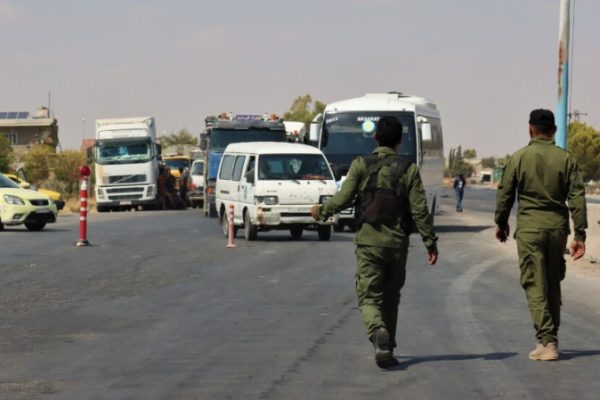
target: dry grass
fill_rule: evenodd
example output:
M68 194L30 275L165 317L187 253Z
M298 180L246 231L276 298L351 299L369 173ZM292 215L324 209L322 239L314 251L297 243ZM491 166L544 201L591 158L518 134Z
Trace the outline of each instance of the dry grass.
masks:
M79 197L75 197L77 198L71 198L66 201L65 206L61 212L67 213L79 213L80 211L80 201ZM95 202L94 198L89 198L88 201L88 211L96 211Z

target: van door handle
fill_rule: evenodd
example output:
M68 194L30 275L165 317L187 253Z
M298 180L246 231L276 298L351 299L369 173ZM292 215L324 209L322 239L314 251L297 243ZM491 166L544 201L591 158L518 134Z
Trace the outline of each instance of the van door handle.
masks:
M229 191L224 190L220 190L220 193L225 194L229 194Z

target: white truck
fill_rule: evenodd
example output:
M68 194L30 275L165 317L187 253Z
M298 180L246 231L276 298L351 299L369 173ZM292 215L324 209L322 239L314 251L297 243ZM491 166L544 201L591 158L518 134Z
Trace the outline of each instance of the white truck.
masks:
M418 96L407 95L397 92L371 93L361 97L329 103L321 116L311 124L310 140L321 149L333 167L339 186L343 181L351 163L356 157L369 154L377 145L374 136L377 121L383 116L395 116L403 125L402 143L398 150L398 156L411 160L418 166L427 194L429 206L432 216L436 208L438 192L442 182L444 165L443 148L443 136L440 112L432 101ZM334 231L342 231L346 225L352 230L356 228L354 210L351 208L343 211L335 217Z
M95 191L96 205L98 212L116 211L141 207L143 209L153 209L158 206L157 193L157 181L159 170L160 147L156 142L156 126L154 117L131 117L133 118L102 119L96 120Z

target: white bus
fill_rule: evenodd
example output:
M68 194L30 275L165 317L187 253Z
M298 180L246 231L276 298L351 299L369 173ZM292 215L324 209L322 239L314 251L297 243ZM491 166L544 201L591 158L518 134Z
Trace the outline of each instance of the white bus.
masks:
M440 114L435 104L425 98L403 94L398 92L366 94L362 97L339 101L327 105L323 114L311 125L310 138L325 155L332 166L338 183L343 182L351 162L358 156L370 154L377 145L373 137L375 124L383 116L396 116L403 125L402 143L398 151L399 156L408 158L419 166L421 176L427 193L430 210L433 216L436 207L438 192L442 184L444 164L442 127ZM353 208L342 211L336 218L335 231L341 231L347 225L352 230L356 229Z

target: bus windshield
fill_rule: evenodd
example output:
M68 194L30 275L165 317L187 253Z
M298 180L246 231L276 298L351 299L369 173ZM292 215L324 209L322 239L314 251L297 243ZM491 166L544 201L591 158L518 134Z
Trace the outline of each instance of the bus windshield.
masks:
M397 117L403 125L402 143L398 149L398 155L416 159L416 141L414 121L414 113L393 112L361 111L363 112L342 112L325 114L323 126L323 136L326 143L320 147L330 162L337 164L350 164L353 159L360 155L365 155L370 153L378 146L374 138L376 124L380 117L389 115Z
M286 132L283 130L276 130L252 128L250 129L237 130L213 129L210 133L210 150L213 151L222 152L231 143L266 141L287 142Z
M97 141L97 164L116 164L139 163L149 162L153 157L151 144L149 138L129 139L123 139L101 140Z

